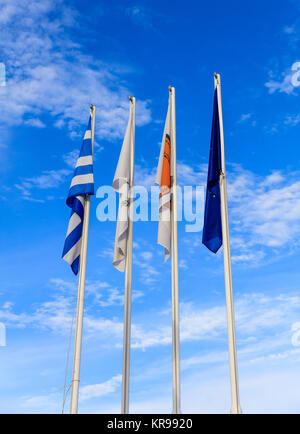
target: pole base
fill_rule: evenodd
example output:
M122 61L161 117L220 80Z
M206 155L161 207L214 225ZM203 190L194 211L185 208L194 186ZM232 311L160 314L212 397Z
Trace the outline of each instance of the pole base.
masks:
M243 414L241 409L239 405L238 408L231 408L230 414Z

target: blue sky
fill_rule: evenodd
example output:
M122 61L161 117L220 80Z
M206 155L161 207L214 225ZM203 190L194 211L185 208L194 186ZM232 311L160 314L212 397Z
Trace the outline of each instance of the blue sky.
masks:
M213 97L213 71L221 73L227 168L231 242L241 403L244 413L299 412L300 319L299 270L300 202L299 139L300 129L299 88L293 84L292 66L299 60L300 1L257 1L173 2L99 1L92 5L82 1L45 0L39 3L27 0L2 0L0 7L0 62L6 66L6 86L0 86L1 224L0 322L6 326L6 346L0 347L0 411L30 413L61 412L65 364L77 281L61 256L69 215L65 202L76 156L87 124L90 102L97 106L95 161L95 186L111 185L128 117L130 93L137 98L136 159L136 183L149 187L153 184L168 101L168 84L176 87L178 182L182 185L204 185L208 159ZM181 329L182 407L185 413L230 412L230 397L222 251L215 257L201 243L201 233L186 233L183 221L179 226ZM164 265L162 248L156 244L157 222L136 222L134 226L133 296L132 317L131 412L170 412L172 407L170 263ZM112 265L115 222L98 222L95 212L101 199L92 197L79 412L120 412L121 393L123 297L124 277ZM68 383L72 374L69 364Z

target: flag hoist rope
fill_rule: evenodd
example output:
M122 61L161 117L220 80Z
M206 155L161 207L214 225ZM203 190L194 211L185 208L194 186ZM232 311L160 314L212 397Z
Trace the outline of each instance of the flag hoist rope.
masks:
M82 233L82 240L80 256L80 263L79 278L77 302L76 328L75 339L73 367L72 384L71 397L70 414L77 414L78 410L78 398L79 392L80 370L81 354L82 338L83 317L84 309L84 302L85 282L87 255L88 233L90 209L90 196L86 194L84 202L84 213ZM95 116L96 108L92 105L90 106L91 122L91 128L92 152L94 148Z
M78 288L78 281L77 279L76 290L74 296L73 308L72 317L69 336L68 342L67 357L66 355L65 373L63 391L63 393L62 414L64 414L64 411L67 398L70 388L71 390L72 383L67 386L67 380L68 376L69 364L71 349L72 341L73 329L76 311L77 298Z
M171 191L172 195L171 204L171 251L172 273L172 349L173 371L173 414L181 414L180 379L180 346L179 323L179 295L178 272L178 245L177 216L177 180L176 157L176 124L175 101L175 88L170 86L169 87L171 107Z
M232 403L231 412L233 414L241 414L242 412L240 407L239 398L238 373L237 362L234 316L232 281L231 265L230 246L228 215L226 178L225 161L224 138L221 91L221 84L220 75L215 73L214 76L215 87L217 91L219 118L220 137L221 147L221 153L222 173L220 177L221 216L222 224L223 251L224 261L225 288L226 298L227 321L228 331L229 358L230 370L231 392L231 399Z
M128 228L127 249L125 269L125 286L124 309L124 321L123 344L123 362L122 385L122 391L121 414L129 414L129 392L130 370L130 355L131 333L131 310L132 288L132 256L133 234L133 197L134 175L134 163L135 141L135 105L136 101L134 97L130 96L130 110L132 110L131 140L130 145L131 145L130 158L130 174L129 197L129 217Z

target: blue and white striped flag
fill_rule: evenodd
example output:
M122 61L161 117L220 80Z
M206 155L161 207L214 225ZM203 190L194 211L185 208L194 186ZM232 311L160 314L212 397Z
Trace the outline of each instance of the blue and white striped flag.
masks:
M78 158L66 203L72 210L64 246L62 257L65 261L69 263L75 275L77 275L79 270L82 232L84 213L84 203L85 195L94 195L93 156L91 130L91 117L90 117L87 129L84 138L79 157Z

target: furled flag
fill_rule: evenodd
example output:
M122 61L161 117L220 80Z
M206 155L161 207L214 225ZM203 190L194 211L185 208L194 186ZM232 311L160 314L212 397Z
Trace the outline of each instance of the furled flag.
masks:
M220 130L219 120L218 101L217 90L215 90L214 100L212 129L211 138L209 163L208 172L205 210L202 243L210 250L215 253L216 253L222 245L222 230L221 215L220 192L219 180L222 172L221 155Z
M85 195L94 195L93 156L91 130L91 116L88 125L83 141L80 153L78 158L66 203L72 210L66 237L62 257L65 261L69 263L75 275L77 275L79 270L81 245L83 221L84 217L84 205Z
M125 264L127 252L127 243L129 223L129 199L130 187L134 182L130 178L130 172L132 153L133 149L132 145L133 141L133 111L130 104L130 113L129 120L124 139L118 163L113 182L113 187L115 191L119 193L119 206L114 249L113 264L119 271L124 272L125 270Z
M155 183L160 185L159 217L158 236L157 243L165 248L165 260L166 262L170 255L171 237L171 222L170 218L171 214L171 120L170 99L168 109L163 136Z

